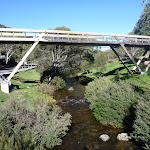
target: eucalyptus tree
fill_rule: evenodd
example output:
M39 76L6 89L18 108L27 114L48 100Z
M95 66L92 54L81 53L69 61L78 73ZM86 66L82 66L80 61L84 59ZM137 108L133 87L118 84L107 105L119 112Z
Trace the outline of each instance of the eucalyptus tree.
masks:
M38 69L37 69L41 74L42 78L41 82L42 81L46 78L46 80L49 79L49 81L56 75L64 75L75 74L80 70L80 66L81 64L84 60L91 61L93 60L93 47L81 46L74 46L56 45L47 45L43 44L39 46L38 46L35 56L38 60ZM61 30L70 31L70 29L66 27L62 26L64 27L58 27L54 30Z
M105 66L107 62L108 59L106 53L101 51L97 51L94 57L94 65L97 70L101 73L105 70Z
M136 25L133 31L134 34L143 35L150 35L150 0L148 0L147 4L146 4L143 12L140 17L140 18L136 24Z

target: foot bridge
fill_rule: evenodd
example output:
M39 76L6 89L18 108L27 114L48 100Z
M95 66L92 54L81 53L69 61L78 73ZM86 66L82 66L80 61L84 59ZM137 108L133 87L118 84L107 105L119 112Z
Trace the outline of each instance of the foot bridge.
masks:
M142 59L144 59L146 54L149 49L150 45L150 36L131 35L113 34L96 33L84 32L65 31L57 30L44 30L24 29L3 28L0 28L0 42L1 44L16 43L24 43L28 44L32 43L32 45L28 51L26 53L21 60L6 79L1 80L1 90L6 93L9 93L10 80L19 69L24 62L34 49L39 43L51 44L68 45L75 45L96 46L110 46L110 47L116 55L118 58L127 69L130 74L132 74L136 70L142 74L143 72L139 66L140 62L141 63ZM129 57L135 66L132 71L129 69L123 61L115 49L115 48L121 46L122 48ZM146 48L144 53L142 57L136 62L132 56L131 56L126 47L144 47ZM148 64L145 71L147 71L150 66L150 64Z

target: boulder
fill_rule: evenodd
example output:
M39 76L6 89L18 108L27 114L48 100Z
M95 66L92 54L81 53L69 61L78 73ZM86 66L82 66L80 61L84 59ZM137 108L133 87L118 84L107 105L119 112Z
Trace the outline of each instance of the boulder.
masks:
M72 91L74 91L74 89L75 88L71 87L67 90Z
M111 138L106 134L102 134L102 136L101 134L99 138L101 139L101 140L105 142L109 140Z
M52 99L52 102L56 102L56 100L54 99Z
M145 60L144 65L148 65L150 62L150 61L146 61Z
M120 133L122 134L118 134L117 137L118 140L126 141L130 141L128 140L131 139L130 135L129 137L127 133Z

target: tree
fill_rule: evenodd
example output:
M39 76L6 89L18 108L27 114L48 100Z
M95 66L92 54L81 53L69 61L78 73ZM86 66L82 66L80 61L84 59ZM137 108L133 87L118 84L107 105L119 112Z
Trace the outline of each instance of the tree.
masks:
M104 52L100 51L97 51L97 52L94 57L94 65L99 72L101 72L105 70L105 65L107 62L107 56Z
M88 74L91 69L92 69L92 65L88 60L87 62L86 60L82 62L81 65L81 70L82 72L86 72Z
M139 102L137 106L136 113L135 111L136 115L136 119L133 125L134 130L132 135L135 140L139 142L145 149L149 150L150 148L150 116L149 118L150 112L150 102L149 95L147 100L143 99L145 100Z
M42 81L46 79L50 80L47 82L50 82L52 78L56 75L57 75L61 72L61 68L64 67L66 59L67 59L67 47L62 45L44 45L44 44L39 46L36 54L34 55L43 55L38 58L38 70L41 74L41 82L44 82ZM56 30L61 30L70 31L70 29L66 27L57 27Z
M81 71L81 65L84 61L88 61L89 63L93 63L94 59L93 53L94 55L93 48L94 47L82 46L70 46L68 49L67 56L68 54L67 60L66 58L66 63L64 69L64 73L68 73L68 75L70 74L74 75L78 75L76 74Z
M6 25L0 24L0 28L9 28L5 26Z
M80 70L80 66L83 61L86 60L91 62L92 60L93 62L93 49L92 47L78 46L73 46L55 45L40 45L37 49L37 53L36 51L35 55L38 59L38 65L39 69L38 69L41 74L41 80L42 82L45 78L51 80L54 76L63 75L75 74ZM56 30L63 30L70 31L70 29L66 27L57 27Z
M145 6L145 8L142 14L135 27L133 31L134 34L143 35L150 35L150 2L149 0Z
M12 58L14 58L12 59L16 62L19 62L21 57L26 51L29 47L31 45L25 44L1 44L0 47L0 57L2 54L5 55L5 60L6 66ZM9 28L4 25L0 24L0 28Z
M18 50L22 50L22 47L19 45L12 44L14 45L10 44L3 44L3 48L5 55L5 61L7 66L8 62L14 53Z

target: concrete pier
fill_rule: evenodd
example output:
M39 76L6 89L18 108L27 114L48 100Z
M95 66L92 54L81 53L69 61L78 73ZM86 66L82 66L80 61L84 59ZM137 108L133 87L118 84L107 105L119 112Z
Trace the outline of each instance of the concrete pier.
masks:
M5 81L1 81L1 91L5 93L10 93L10 90L11 82Z

